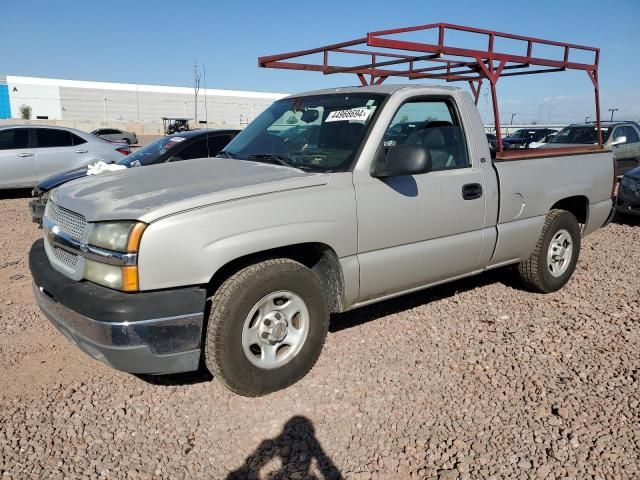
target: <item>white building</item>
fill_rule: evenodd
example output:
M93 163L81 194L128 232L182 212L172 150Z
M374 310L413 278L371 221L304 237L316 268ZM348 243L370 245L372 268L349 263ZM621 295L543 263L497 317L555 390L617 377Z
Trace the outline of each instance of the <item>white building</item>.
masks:
M21 107L25 105L31 107L31 119L58 120L73 122L100 122L106 124L116 122L160 122L162 117L179 117L194 118L194 89L187 87L179 87L70 80L0 75L0 118L21 118ZM219 126L227 125L232 126L246 123L276 100L285 96L281 94L201 88L198 94L198 120Z

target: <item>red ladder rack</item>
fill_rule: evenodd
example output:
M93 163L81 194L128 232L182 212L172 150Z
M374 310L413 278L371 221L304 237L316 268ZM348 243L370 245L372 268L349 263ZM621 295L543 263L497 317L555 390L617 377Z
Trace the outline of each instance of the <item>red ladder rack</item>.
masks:
M569 70L584 70L593 83L596 109L596 126L598 134L598 145L602 147L598 74L599 52L597 48L444 23L434 23L425 25L372 32L361 38L353 40L300 51L260 57L258 61L260 67L299 70L317 71L327 75L341 73L351 73L357 75L362 85L379 85L390 77L402 77L410 80L425 79L438 79L450 82L461 81L468 82L477 104L484 79L488 81L491 91L498 150L502 151L500 124L496 90L496 84L501 77L547 73ZM466 32L487 42L487 50L482 50L457 47L446 42L450 31ZM396 37L409 33L422 32L437 33L437 43L425 43L405 40ZM536 45L559 47L564 54L561 60L535 55ZM497 51L494 47L496 38L515 41L515 50L522 49L522 55ZM368 58L368 62L350 66L330 64L330 54L332 60L337 56L344 59L346 55L350 57ZM592 63L571 62L571 55L577 51L586 52L594 59ZM299 63L299 58L322 53L322 62ZM298 58L298 62L290 61Z

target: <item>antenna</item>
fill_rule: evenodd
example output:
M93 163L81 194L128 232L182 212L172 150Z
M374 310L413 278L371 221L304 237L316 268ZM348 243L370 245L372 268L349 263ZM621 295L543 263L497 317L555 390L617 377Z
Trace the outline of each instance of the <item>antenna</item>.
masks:
M201 75L198 71L197 64L197 60L194 60L194 66L193 64L194 74L194 115L195 123L198 124L198 93L200 89L200 83Z

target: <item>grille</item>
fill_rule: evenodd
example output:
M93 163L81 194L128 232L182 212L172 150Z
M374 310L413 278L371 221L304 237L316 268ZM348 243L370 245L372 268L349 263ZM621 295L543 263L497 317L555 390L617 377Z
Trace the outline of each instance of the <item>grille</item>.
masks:
M60 229L64 233L76 240L82 241L86 224L86 220L83 216L59 206L50 200L48 214L51 219Z
M59 248L54 248L54 254L57 259L63 264L69 268L74 269L78 260L78 256Z

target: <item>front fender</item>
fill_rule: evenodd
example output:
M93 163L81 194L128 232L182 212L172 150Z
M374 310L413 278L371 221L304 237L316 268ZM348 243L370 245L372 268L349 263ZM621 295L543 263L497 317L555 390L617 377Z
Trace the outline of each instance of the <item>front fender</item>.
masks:
M139 281L141 290L148 290L206 284L219 269L228 263L244 256L282 247L304 243L322 243L333 249L339 258L355 254L357 250L357 229L354 192L350 173L332 175L331 183L318 187L281 192L223 203L189 211L163 218L150 224L142 237L139 256Z

